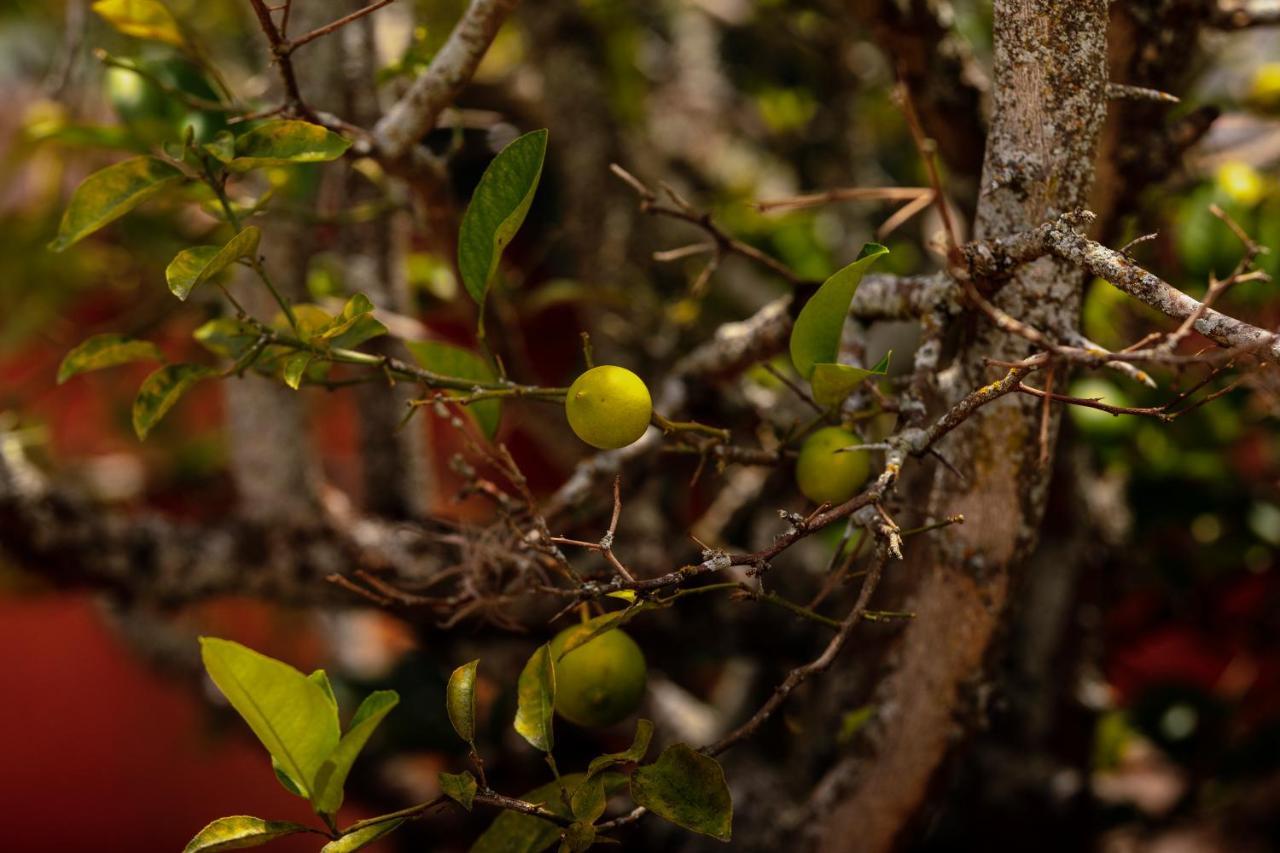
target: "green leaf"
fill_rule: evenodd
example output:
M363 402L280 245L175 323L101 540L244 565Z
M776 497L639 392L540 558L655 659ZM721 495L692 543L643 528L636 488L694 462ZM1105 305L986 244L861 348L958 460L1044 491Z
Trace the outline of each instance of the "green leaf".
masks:
M194 339L215 355L235 360L246 354L259 338L259 333L251 324L229 317L221 317L206 322L193 333Z
M181 47L184 43L177 21L165 6L156 0L99 0L92 5L93 11L110 23L123 34L134 37L159 41Z
M593 618L582 624L590 627L590 631L576 631L566 639L557 658L557 662L574 650L590 642L603 634L627 624L636 616L657 606L649 602L642 602L618 611L613 611Z
M477 790L477 783L473 775L468 770L458 774L439 773L439 781L442 792L462 805L467 811L471 811Z
M349 140L321 126L299 120L280 119L264 122L236 139L234 149L235 156L226 163L231 170L241 172L265 166L325 162L339 159L352 144ZM225 148L217 148L211 152L217 156L225 153Z
M383 690L371 694L362 702L337 746L321 765L315 776L315 789L312 798L313 807L319 814L334 814L342 804L345 781L355 760L375 730L386 716L399 703L399 696L395 691Z
M815 401L824 407L841 404L867 377L886 375L888 368L891 351L873 367L868 369L837 363L821 363L814 365L810 380Z
M185 847L183 853L211 853L260 845L285 835L310 831L306 826L286 821L268 821L250 816L230 816L217 819L202 829Z
M870 243L864 246L857 260L829 277L802 308L793 328L790 339L790 353L796 369L803 378L809 379L817 363L836 363L841 336L852 299L865 273L888 249L878 244Z
M604 812L607 804L607 799L604 788L604 781L602 775L592 775L588 774L579 785L572 789L570 800L573 817L589 823L596 821Z
M203 145L204 150L216 159L225 163L235 158L235 135L227 130L219 130L211 141Z
M170 290L181 300L185 301L194 288L212 278L242 258L254 256L257 252L260 239L260 230L255 226L247 226L222 247L205 245L189 248L178 253L165 270L165 274Z
M460 227L458 253L460 271L467 291L482 308L490 281L496 270L502 253L525 219L540 180L549 133L544 129L525 134L507 145L487 167L467 207Z
M188 389L201 380L216 375L215 371L201 365L187 364L175 364L162 367L150 374L141 384L133 405L132 418L135 431L140 440L144 440L150 431L177 402Z
M298 390L306 370L313 358L312 352L300 351L294 353L285 360L283 370L283 378L286 385L294 390Z
M70 351L61 362L56 379L59 385L78 374L138 361L165 361L164 355L155 344L116 333L105 333L90 337Z
M652 721L641 719L637 722L636 732L631 746L623 752L602 755L592 760L588 767L588 774L594 776L619 764L640 762L648 751L654 728Z
M390 833L403 824L405 819L401 818L381 822L369 825L343 836L326 844L321 848L320 853L351 853L367 846Z
M349 298L340 314L312 333L312 340L339 348L353 348L370 339L388 333L386 327L371 314L376 308L365 294L358 293Z
M418 363L424 368L440 375L463 380L490 383L497 379L495 372L484 359L472 352L443 342L428 340L424 341L406 341L405 345ZM502 406L500 399L486 399L463 406L488 438L492 438L496 433L500 422ZM453 391L448 396L465 396L467 392Z
M584 853L594 844L596 837L596 828L589 822L577 821L566 828L560 848L560 853Z
M721 766L712 758L697 752L684 744L675 744L665 749L654 764L638 767L631 777L631 793L635 802L667 820L685 828L726 842L730 840L732 827L732 801Z
M471 853L539 853L554 844L561 834L561 828L555 824L543 819L512 811L503 811L476 841L471 848ZM585 778L584 774L566 774L558 782L554 781L527 792L521 797L524 801L541 805L553 813L565 817L570 816L561 794L561 785L570 790L575 789Z
M158 158L145 156L134 158L109 166L90 175L77 187L62 218L57 237L48 245L51 250L60 252L123 215L171 183L183 177L181 172Z
M309 796L319 768L339 743L339 734L329 696L319 684L289 665L230 641L203 636L200 640L203 661L211 679L249 726L289 778L300 785L303 796Z
M549 645L545 644L537 649L527 662L518 680L517 691L517 711L514 724L515 730L537 749L550 753L554 742L552 723L555 693L555 675Z
M476 696L475 689L479 660L476 659L455 669L448 680L446 702L447 712L451 723L460 738L474 747L476 716Z

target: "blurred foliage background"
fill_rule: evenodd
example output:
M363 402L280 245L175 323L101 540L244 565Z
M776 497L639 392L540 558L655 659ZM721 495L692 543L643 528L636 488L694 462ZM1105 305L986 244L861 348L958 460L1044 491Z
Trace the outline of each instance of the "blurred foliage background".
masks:
M864 21L836 0L710 0L652 3L623 0L529 3L501 33L453 123L425 140L449 157L452 192L460 207L494 151L521 130L551 127L549 172L493 302L508 364L526 380L564 385L580 368L577 331L590 327L597 350L646 371L787 290L730 257L703 298L688 293L702 260L654 263L649 254L699 238L684 226L640 216L631 192L606 172L611 160L648 179L668 179L730 231L817 280L848 261L892 211L882 204L857 202L764 214L752 202L840 186L921 186L928 181L890 92L894 69ZM991 847L1066 849L1267 849L1280 835L1280 452L1275 385L1259 380L1170 424L1073 408L1036 572L1060 573L1053 605L1016 616L1014 632L1040 617L1063 620L1065 641L1052 653L1053 711L1039 742L1048 756L1018 754L1027 722L997 700L975 758L958 769L921 849L960 849L980 830ZM163 267L213 223L195 207L158 201L60 256L46 250L70 190L86 173L131 151L145 151L188 122L205 135L225 119L185 107L130 72L107 68L92 49L141 63L172 86L202 98L214 94L205 75L171 49L122 37L79 3L7 0L0 5L0 294L0 417L42 461L108 505L214 519L233 507L221 392L212 382L185 400L144 446L133 439L128 410L144 370L126 368L54 385L60 357L87 335L108 329L156 339L171 356L201 359L190 332L218 310L211 294L179 306L163 286ZM443 680L473 638L450 647L377 611L305 612L234 600L157 615L47 587L36 572L0 562L0 641L12 692L0 715L4 730L31 733L13 753L0 787L23 850L84 850L110 818L114 849L172 849L215 814L294 808L252 758L244 733L200 701L183 643L196 631L220 631L299 662L332 660L348 692L393 685L406 699L377 745L380 760L356 766L364 799L351 814L430 795L435 773L462 755L443 718ZM1222 113L1167 179L1131 194L1106 238L1115 247L1154 231L1133 256L1193 296L1234 267L1242 246L1208 206L1218 204L1271 252L1260 265L1280 280L1280 33L1203 33L1177 116L1212 107ZM741 667L776 667L790 656L788 632L728 649L733 634L690 655L663 618L637 630L672 704L733 689ZM246 2L171 0L175 12L242 98L262 98L271 83L265 48ZM435 53L464 4L404 0L375 15L382 92L395 91ZM439 336L465 342L473 319L445 246L418 236L402 260L414 317ZM342 223L313 196L318 171L297 169L270 175L277 206L303 222L314 248L305 279L315 300L346 291L330 252ZM308 392L309 430L329 482L360 499L356 410L349 393ZM551 410L509 413L502 433L543 495L558 484L581 455ZM1120 349L1152 329L1152 315L1102 280L1089 283L1082 329L1094 342ZM425 423L433 457L432 511L465 520L481 510L458 498L448 431ZM672 459L670 477L649 499L677 525L700 518L718 484L681 491L693 464ZM1160 374L1161 391L1102 373L1074 387L1115 404L1156 405L1197 377ZM888 237L892 272L927 272L937 267L932 213ZM400 834L401 849L462 849L485 818L449 815ZM1280 325L1276 283L1259 280L1235 287L1218 307L1268 329ZM981 67L989 67L990 4L954 2L955 23ZM917 331L908 323L871 330L865 348L906 366ZM511 679L483 684L494 744L510 740ZM944 177L963 221L975 195L977 176L952 166ZM523 639L485 644L493 673L519 664ZM533 759L503 756L491 771L537 781ZM1032 794L1016 783L1035 761L1050 762ZM102 752L103 741L140 758L115 765ZM740 397L761 393L768 377L744 378ZM34 816L79 815L35 828Z

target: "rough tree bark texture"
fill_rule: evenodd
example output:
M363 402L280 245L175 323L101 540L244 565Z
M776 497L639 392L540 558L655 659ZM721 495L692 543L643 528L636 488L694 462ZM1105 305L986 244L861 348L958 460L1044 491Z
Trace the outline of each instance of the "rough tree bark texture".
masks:
M968 521L927 548L917 547L901 570L920 580L912 609L918 614L905 633L896 671L885 680L877 698L879 717L872 736L873 754L850 796L829 819L821 846L829 850L847 849L848 839L856 836L863 851L889 850L925 801L931 783L952 742L967 683L979 677L1017 569L1033 545L1043 511L1049 473L1039 463L1040 404L1015 395L979 411L940 450L965 477L963 482L942 468L935 475L930 511L935 517L962 512ZM994 6L995 93L976 222L977 239L1011 234L1084 204L1092 185L1095 151L1106 107L1106 0L997 0ZM1056 331L1075 328L1079 312L1081 275L1062 261L1043 259L1022 268L994 297L1000 307L1040 328ZM1028 343L980 320L965 333L950 369L940 377L939 395L948 402L993 378L987 359L1013 361L1028 355ZM1056 435L1056 419L1050 423L1050 443Z

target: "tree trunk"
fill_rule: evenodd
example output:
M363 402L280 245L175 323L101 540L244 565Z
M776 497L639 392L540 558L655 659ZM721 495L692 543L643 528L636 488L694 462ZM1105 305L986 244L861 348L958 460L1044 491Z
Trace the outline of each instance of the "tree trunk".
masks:
M897 670L884 681L877 695L878 720L871 732L871 753L849 797L834 811L825 828L822 845L827 850L847 849L849 837L858 837L861 851L890 850L927 799L930 784L959 730L957 711L965 705L966 686L980 676L1018 568L1035 542L1047 492L1048 470L1040 464L1041 405L1030 396L1012 395L975 413L939 451L965 476L963 481L941 467L935 473L929 509L934 518L962 512L967 523L934 537L930 547L913 547L909 561L897 570L919 579L912 609L917 614L904 636ZM1106 105L1106 1L998 0L994 6L995 93L976 221L976 238L983 239L1019 232L1084 204L1092 185L1095 152ZM993 298L1001 308L1050 334L1075 328L1079 316L1081 274L1059 261L1043 259L1020 269ZM1029 344L976 316L965 331L951 367L940 373L938 393L946 404L992 380L990 360L1013 361L1029 355ZM1047 440L1052 449L1058 422L1051 411Z

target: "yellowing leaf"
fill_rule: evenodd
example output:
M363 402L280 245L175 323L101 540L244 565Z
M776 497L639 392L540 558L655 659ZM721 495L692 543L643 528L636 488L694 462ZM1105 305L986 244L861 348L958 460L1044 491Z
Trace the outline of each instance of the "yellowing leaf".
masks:
M177 402L188 389L201 380L215 375L215 371L203 366L191 364L176 364L163 367L150 374L141 385L134 402L132 412L132 422L139 439L145 439L150 431Z
M181 47L184 41L176 20L166 6L156 0L99 0L92 5L93 11L106 20L122 33L134 37L159 41Z
M126 160L90 174L75 190L61 221L57 237L50 244L51 250L60 252L123 215L168 185L182 178L182 172L158 158L144 156Z
M476 700L475 686L479 660L474 660L455 669L448 680L446 700L446 708L450 721L460 738L470 744L474 744L475 736Z
M555 693L555 675L549 645L544 644L537 649L526 664L518 680L517 691L517 711L514 724L515 730L537 749L550 753L553 747L553 717Z
M105 333L90 337L70 351L61 362L57 376L57 383L61 384L78 374L137 361L165 361L164 356L155 344L116 333Z
M260 230L255 226L247 226L223 246L196 246L179 252L166 268L165 274L170 290L181 300L186 300L194 288L212 278L242 258L250 257L257 253L260 239Z
M439 773L438 777L441 791L464 807L467 811L471 811L477 790L477 783L473 775L468 770L460 774Z
M247 171L258 167L333 161L341 157L352 144L349 140L321 126L304 121L288 119L278 119L265 122L237 138L234 145L234 156L227 164L233 171ZM210 153L225 154L225 148L216 148Z
M185 847L183 853L211 853L260 845L285 835L309 831L307 827L287 821L268 821L250 816L229 816L213 821L198 833Z
M635 802L667 820L685 828L726 842L730 840L732 831L732 802L722 769L715 759L695 751L685 744L676 743L664 750L655 763L638 767L631 777L631 792Z

